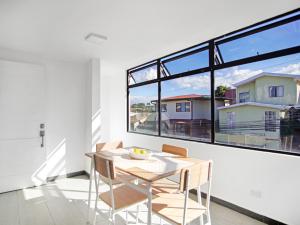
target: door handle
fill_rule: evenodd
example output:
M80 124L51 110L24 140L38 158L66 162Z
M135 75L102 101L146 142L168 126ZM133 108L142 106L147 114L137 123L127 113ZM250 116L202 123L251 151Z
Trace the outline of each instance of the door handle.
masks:
M41 147L44 147L44 141L45 131L43 130L40 131L40 136L42 139Z
M41 147L43 148L44 147L44 143L45 129L44 131L45 125L44 124L40 124L40 130L41 128L40 133L40 137L42 138Z

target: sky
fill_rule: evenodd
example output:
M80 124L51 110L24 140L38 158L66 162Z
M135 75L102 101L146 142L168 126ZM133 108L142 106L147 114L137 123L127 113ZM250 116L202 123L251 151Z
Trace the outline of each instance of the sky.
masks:
M236 40L220 45L220 49L225 62L256 55L268 52L295 46L300 46L300 20L288 24ZM300 75L300 53L293 55L242 65L215 71L215 86L224 85L233 88L233 84L263 72L274 72ZM162 98L186 94L195 94L210 95L210 73L203 73L195 75L171 80L162 82ZM171 74L175 74L208 66L208 52L204 51L181 59L170 62L165 64ZM145 86L130 89L131 103L146 102L157 99L157 84L153 84ZM140 72L136 77L141 77L140 80L150 80L156 78L156 66Z

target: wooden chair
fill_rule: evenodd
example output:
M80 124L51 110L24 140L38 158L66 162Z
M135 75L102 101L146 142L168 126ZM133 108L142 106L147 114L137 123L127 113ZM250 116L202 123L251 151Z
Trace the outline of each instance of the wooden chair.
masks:
M117 186L113 186L113 182L117 177L117 175L113 160L104 156L100 154L94 154L94 166L95 164L94 174L96 186L96 194L97 198L95 202L95 206L94 225L95 225L96 221L96 216L98 197L108 205L111 209L110 214L111 223L115 224L115 215L121 211L129 207L143 203L147 200L147 195L144 194L126 185ZM104 192L99 195L99 180L104 177L107 179L109 187L109 191ZM127 210L126 212L126 225L127 223ZM137 222L138 220L138 210L137 212ZM98 178L96 177L98 172Z
M163 219L171 223L176 225L180 224L184 225L193 221L198 218L200 219L200 224L203 225L203 215L205 214L207 218L207 224L211 224L210 213L209 209L210 203L211 180L212 178L212 161L205 161L202 163L196 164L189 168L181 171L179 193L159 193L153 196L152 205L152 211ZM208 184L208 188L205 207L202 204L200 186L205 185L203 184ZM194 201L188 197L189 190L196 188L198 193L198 202Z
M123 142L121 141L115 141L111 142L101 143L96 144L96 152L101 152L101 151L114 149L123 148Z
M96 144L96 151L97 153L101 153L101 151L105 151L115 149L123 148L123 142L118 140L117 141L101 143ZM128 174L124 172L117 170L116 169L117 177L130 182L135 181L137 179ZM120 180L116 179L115 179L112 181L114 186L122 183ZM104 178L106 177L101 177L101 180L107 184L108 184L108 179Z
M176 182L166 178L157 181L152 184L152 190L153 194L156 194L162 192L169 193L173 193L177 192L179 188L179 184ZM162 152L170 153L176 155L180 157L184 157L184 158L188 157L188 149L176 146L171 145L163 144L162 148Z
M162 152L164 152L174 154L179 156L186 157L184 158L188 157L188 149L181 147L171 145L163 144L162 148Z

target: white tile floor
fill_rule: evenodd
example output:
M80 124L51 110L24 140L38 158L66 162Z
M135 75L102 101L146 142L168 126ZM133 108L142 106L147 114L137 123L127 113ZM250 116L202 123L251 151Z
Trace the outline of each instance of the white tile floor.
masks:
M32 188L1 194L0 195L0 225L86 225L87 219L87 212L88 180L84 175L79 177L57 180L57 181L40 187ZM262 223L212 202L211 207L212 225L262 225ZM108 224L107 215L108 217L108 207L99 201L97 215L97 224ZM146 206L141 207L139 224L146 224ZM129 209L129 224L135 224L135 213L136 207ZM118 225L125 224L125 212L115 217ZM160 224L159 218L153 215L153 224ZM94 206L94 200L91 205ZM93 194L93 199L96 197ZM163 224L167 224L165 221Z

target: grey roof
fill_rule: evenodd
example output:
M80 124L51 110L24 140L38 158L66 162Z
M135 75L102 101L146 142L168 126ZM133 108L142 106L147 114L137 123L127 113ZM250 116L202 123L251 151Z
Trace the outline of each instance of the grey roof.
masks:
M299 79L300 81L300 75L289 74L275 73L264 72L260 73L247 79L241 81L233 84L233 86L237 87L242 85L253 81L257 79L258 78L265 76L276 77L286 77L290 78Z

